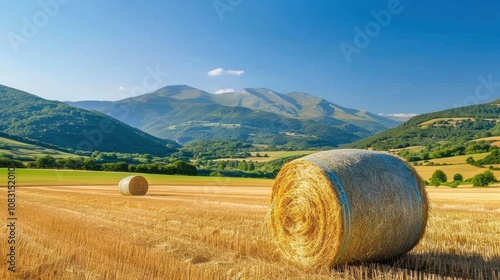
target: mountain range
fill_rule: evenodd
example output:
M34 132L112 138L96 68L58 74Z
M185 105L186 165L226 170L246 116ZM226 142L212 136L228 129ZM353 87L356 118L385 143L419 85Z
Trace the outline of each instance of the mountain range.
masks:
M262 144L288 145L302 148L313 147L334 147L356 141L393 127L397 126L399 122L361 110L349 109L310 94L298 92L283 94L264 88L245 89L240 92L213 94L185 85L164 87L154 92L117 101L91 101L67 102L67 104L88 110L95 110L101 112L159 138L172 139L181 144L197 139L229 139L242 140Z
M430 146L451 144L494 136L500 136L500 99L488 103L452 109L416 116L399 126L386 129L398 125L396 121L360 110L348 109L309 94L296 92L281 94L268 89L246 89L237 93L213 94L187 86L169 86L148 94L117 101L90 101L68 102L50 101L22 91L0 85L0 137L47 148L79 154L95 151L150 154L157 156L168 156L183 144L196 139L233 139L262 144L290 145L299 148L324 147L347 147L382 150L396 149L414 146Z
M355 125L372 133L376 133L389 129L401 123L379 115L375 115L364 110L349 109L304 92L293 92L286 94L281 94L269 89L261 88L245 89L240 92L226 93L211 96L212 99L219 104L227 106L238 106L275 113L290 117L297 117L335 123L338 120L342 121L349 124Z

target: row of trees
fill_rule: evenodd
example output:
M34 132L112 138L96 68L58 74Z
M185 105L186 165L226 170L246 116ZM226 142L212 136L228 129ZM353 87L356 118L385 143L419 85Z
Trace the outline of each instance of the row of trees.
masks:
M201 140L195 140L188 143L181 148L179 152L180 155L185 156L198 160L208 160L224 158L243 158L250 157L250 152L254 145L245 142L234 140L213 140L203 139Z
M247 177L270 178L274 178L281 169L284 164L302 156L292 156L265 162L261 162L241 160L236 160L208 161L200 160L196 162L198 169L208 171L207 175L215 176L236 177Z
M184 145L178 152L173 154L172 157L179 158L187 158L195 160L205 160L205 161L225 158L240 159L251 157L251 152L257 152L255 157L269 157L264 151L289 151L298 150L297 146L283 146L269 145L255 146L248 142L226 139L200 139L198 140L194 140Z
M23 163L22 162L18 160L14 160L6 157L0 157L0 168L6 168L10 167L23 168L25 167Z
M438 169L432 175L430 179L430 184L437 187L441 185L447 185L451 187L457 187L463 182L468 182L472 183L476 187L482 187L487 186L492 183L497 182L495 175L489 170L487 170L481 174L478 174L473 177L468 179L464 181L463 176L459 173L455 174L451 183L446 182L448 181L447 175L443 171Z
M491 143L484 141L479 142L467 142L459 144L446 144L428 145L424 148L418 151L402 150L398 155L404 158L410 162L435 159L458 156L465 155L471 155L480 153L484 153L496 150L499 148L491 145Z
M489 155L485 158L484 159L476 160L472 157L470 157L465 161L469 164L479 167L487 165L496 164L500 164L500 150L498 147L494 147Z
M118 162L100 163L91 158L85 158L81 157L77 158L65 158L57 159L51 156L44 156L38 158L33 162L27 164L27 167L31 168L46 169L58 169L81 170L106 171L121 172L132 172L158 174L179 175L190 175L194 176L197 175L197 170L195 166L180 160L168 164L156 163L138 164L136 165L125 162Z

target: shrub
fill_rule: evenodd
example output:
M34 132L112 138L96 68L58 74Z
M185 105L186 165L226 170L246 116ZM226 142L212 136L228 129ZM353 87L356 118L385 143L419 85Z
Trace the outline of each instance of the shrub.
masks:
M475 176L474 176L472 180L473 186L478 187L488 186L488 182L484 174L479 174Z
M445 173L441 170L437 169L432 175L431 180L431 184L437 187L438 186L442 183L447 181L447 177Z
M460 173L456 173L458 174L455 174L453 178L453 182L461 182L463 181L463 177Z
M496 179L494 175L490 170L486 170L483 174L485 177L488 183L491 183L496 181Z

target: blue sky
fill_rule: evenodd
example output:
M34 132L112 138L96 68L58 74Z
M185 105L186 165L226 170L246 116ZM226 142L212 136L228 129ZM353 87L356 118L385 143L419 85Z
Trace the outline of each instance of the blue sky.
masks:
M491 0L478 3L471 1L377 1L262 1L234 0L198 1L190 0L148 1L146 5L138 1L86 1L62 0L22 1L12 5L10 1L0 0L0 83L50 99L61 100L116 100L151 91L154 87L179 84L186 84L211 92L227 89L241 90L246 87L266 87L282 93L302 90L346 107L368 110L375 113L423 113L500 98L500 21L498 17L500 2Z

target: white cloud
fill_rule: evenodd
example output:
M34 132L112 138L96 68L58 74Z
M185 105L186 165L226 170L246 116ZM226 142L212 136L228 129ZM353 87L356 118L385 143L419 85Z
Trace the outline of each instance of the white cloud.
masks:
M214 77L219 76L225 74L230 75L234 75L239 76L243 75L245 71L241 70L228 70L226 71L222 68L217 68L207 72L208 76Z
M123 86L121 86L117 88L119 89L117 90L122 91L126 91L127 89Z
M223 68L217 68L215 69L214 69L208 72L208 75L213 77L217 76L221 76L219 75L223 74L224 70Z
M227 89L222 89L214 92L214 94L222 94L227 93L234 92L234 89L229 88Z
M242 70L227 70L226 73L230 75L235 75L240 76L244 74L244 71Z

